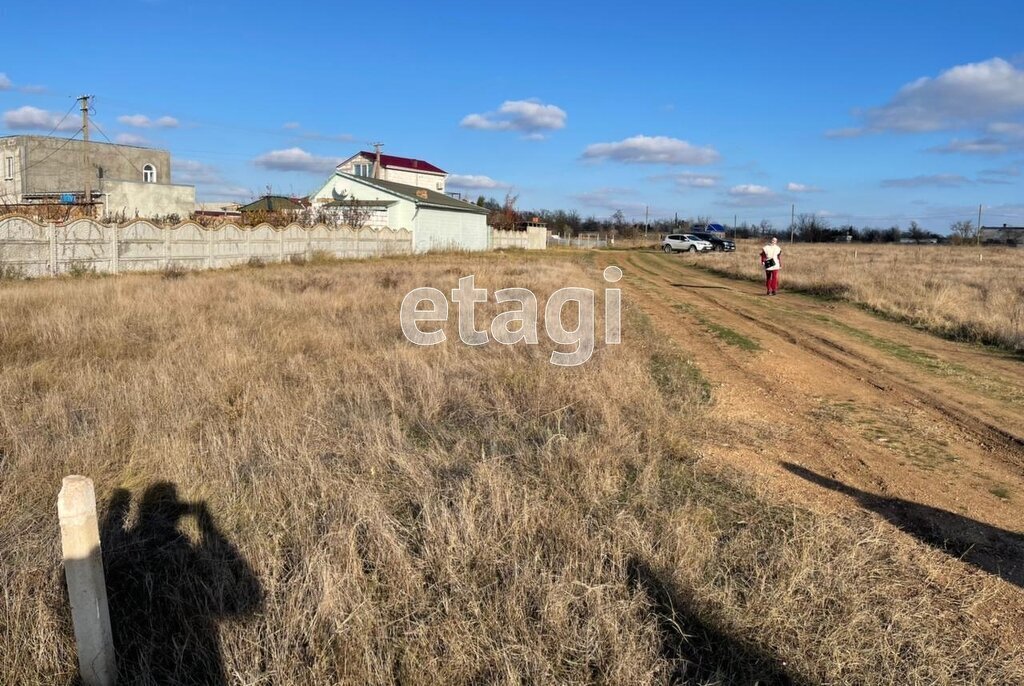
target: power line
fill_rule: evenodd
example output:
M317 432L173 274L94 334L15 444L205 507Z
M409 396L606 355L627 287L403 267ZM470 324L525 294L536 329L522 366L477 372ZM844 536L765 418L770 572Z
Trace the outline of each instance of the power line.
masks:
M68 117L74 109L78 100L74 101L65 114L57 123L46 135L48 137L58 130L63 123Z
M22 171L26 171L44 162L51 157L52 157L62 150L67 144L76 139L79 134L82 133L82 129L80 129L69 138L65 139L64 143L63 143L46 156L24 167Z
M121 146L113 142L98 125L94 120L91 124L103 137L107 142L111 144L116 152L124 159L128 162L131 167L141 174L144 174L143 170L139 169L132 160L125 155L120 149Z

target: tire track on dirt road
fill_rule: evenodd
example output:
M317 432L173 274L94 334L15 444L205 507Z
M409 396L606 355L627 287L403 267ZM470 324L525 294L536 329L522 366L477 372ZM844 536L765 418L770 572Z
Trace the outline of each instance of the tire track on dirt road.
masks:
M713 383L716 402L706 422L707 456L761 475L802 501L849 508L850 492L916 504L963 518L965 530L939 532L968 546L979 545L970 522L1013 536L1024 530L1024 443L1017 433L1024 420L1024 364L993 351L939 339L906 326L875 317L854 306L789 293L772 298L757 295L757 284L716 276L688 264L700 256L668 256L640 252L602 253L601 264L617 264L625 269L627 294ZM796 479L788 461L837 485L829 493L806 477ZM760 350L746 350L726 343L730 331L735 339L752 341Z

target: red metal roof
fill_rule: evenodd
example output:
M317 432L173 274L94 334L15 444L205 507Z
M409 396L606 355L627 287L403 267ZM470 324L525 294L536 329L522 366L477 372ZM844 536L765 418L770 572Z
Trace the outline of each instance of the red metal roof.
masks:
M412 158L408 158L390 155L381 153L381 166L385 168L392 167L397 167L435 173L446 174L445 171L425 161ZM372 161L376 161L376 153L367 151L362 151L358 154Z

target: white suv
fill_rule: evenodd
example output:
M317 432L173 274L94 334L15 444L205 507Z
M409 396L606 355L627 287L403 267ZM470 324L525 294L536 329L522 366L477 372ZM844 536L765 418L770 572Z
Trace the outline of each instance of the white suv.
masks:
M714 247L711 243L695 236L691 234L672 234L667 236L662 242L662 248L666 253L670 253L682 251L693 252L699 252L712 251Z

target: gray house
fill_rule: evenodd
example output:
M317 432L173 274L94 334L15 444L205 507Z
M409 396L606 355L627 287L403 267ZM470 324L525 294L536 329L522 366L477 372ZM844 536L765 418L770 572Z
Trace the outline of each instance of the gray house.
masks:
M1002 227L989 227L985 226L981 227L980 234L981 242L987 244L1001 244L1015 246L1024 246L1024 227L1016 227L1003 224Z
M105 215L122 214L128 217L157 217L171 215L187 218L195 208L195 187L171 184L171 159L168 151L141 147L43 136L0 136L0 205L10 206L75 202L97 204Z

